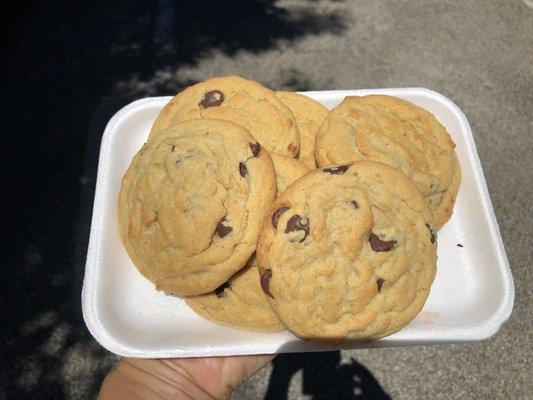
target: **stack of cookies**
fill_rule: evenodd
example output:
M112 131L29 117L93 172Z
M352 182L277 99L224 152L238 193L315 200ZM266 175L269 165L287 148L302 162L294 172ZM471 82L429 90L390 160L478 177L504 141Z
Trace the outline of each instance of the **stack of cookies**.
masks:
M331 111L306 96L289 92L274 92L254 82L234 76L211 79L183 90L166 105L153 124L148 140L134 158L121 183L118 213L120 234L125 247L136 268L159 289L183 297L192 310L211 321L239 328L267 332L288 329L301 338L340 342L378 339L400 330L418 314L428 296L436 271L436 232L450 218L460 182L460 168L450 135L432 114L404 100L387 96L348 97Z

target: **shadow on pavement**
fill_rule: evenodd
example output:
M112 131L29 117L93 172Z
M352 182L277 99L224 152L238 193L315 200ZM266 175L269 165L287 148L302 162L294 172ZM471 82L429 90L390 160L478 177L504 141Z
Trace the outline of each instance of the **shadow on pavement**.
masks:
M273 367L267 392L263 400L279 400L288 399L289 384L294 374L301 370L303 375L302 386L302 393L314 400L341 400L345 399L364 400L390 400L390 398L384 391L370 371L353 359L348 363L341 363L340 351L329 352L282 354L277 356L272 362Z

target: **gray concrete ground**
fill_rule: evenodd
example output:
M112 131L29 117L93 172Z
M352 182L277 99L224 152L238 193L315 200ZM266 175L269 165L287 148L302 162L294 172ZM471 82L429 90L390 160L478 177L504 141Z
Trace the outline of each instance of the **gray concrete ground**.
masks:
M20 17L7 60L14 104L6 116L14 145L1 147L6 151L23 146L24 156L10 158L32 185L24 188L16 173L10 194L13 201L5 215L9 222L17 214L5 248L12 248L2 272L3 292L1 358L10 362L1 369L0 399L6 398L93 398L104 374L109 370L117 358L100 347L87 333L80 316L79 295L90 220L98 146L106 121L117 109L135 98L170 94L192 82L223 74L241 74L275 89L311 90L419 86L439 91L461 106L470 122L516 285L515 309L509 321L497 335L481 343L347 351L317 355L280 357L236 391L232 399L286 398L291 399L332 399L349 398L339 385L356 380L354 399L533 399L532 353L532 254L531 247L533 183L533 2L529 0L418 0L392 1L306 0L211 2L204 0L161 0L156 7L153 2L110 2L103 6L77 1L63 8L33 6L31 17ZM276 396L269 385L273 370L291 371L286 389ZM29 149L43 150L38 158Z

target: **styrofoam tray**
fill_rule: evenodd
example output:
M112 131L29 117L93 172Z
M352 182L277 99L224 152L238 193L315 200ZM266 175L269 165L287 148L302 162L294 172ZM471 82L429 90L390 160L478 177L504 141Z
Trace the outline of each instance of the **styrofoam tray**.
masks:
M117 200L121 178L134 155L145 141L154 119L171 97L156 97L136 101L120 110L109 122L102 139L91 230L82 297L84 319L89 330L101 345L112 352L123 356L146 357L185 357L310 351L326 349L323 345L299 340L287 331L265 334L229 328L207 321L190 310L183 300L156 291L152 283L141 276L133 265L120 242L117 226ZM510 315L514 300L514 284L468 121L460 109L442 94L422 88L326 91L303 93L332 108L348 95L385 94L404 98L432 112L447 129L455 141L462 168L462 182L452 218L438 234L438 271L428 300L420 314L400 332L378 341L363 343L358 347L383 347L483 340L495 334Z

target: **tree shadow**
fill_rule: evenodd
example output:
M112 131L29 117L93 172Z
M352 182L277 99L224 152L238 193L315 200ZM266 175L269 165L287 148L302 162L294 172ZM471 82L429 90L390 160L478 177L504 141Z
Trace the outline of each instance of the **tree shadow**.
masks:
M69 2L3 2L1 6L3 59L8 79L3 80L4 96L9 102L4 113L2 142L4 194L9 203L0 210L6 236L3 241L4 264L0 271L2 329L0 333L0 357L4 361L0 376L0 393L8 399L93 398L102 380L115 358L96 344L86 329L81 314L80 297L88 239L100 140L107 122L116 111L136 98L154 95L172 94L192 82L172 74L182 66L194 66L211 52L216 51L231 56L240 51L259 53L276 47L281 42L324 33L340 34L347 23L340 13L316 7L311 0L286 8L271 0L243 0L227 2L202 0L184 0L88 2L77 0ZM298 71L288 71L286 88L307 89L312 83L298 78ZM216 65L205 74L216 74L219 69ZM120 82L137 82L133 85L121 85Z
M289 386L292 377L301 369L303 374L302 393L309 396L314 400L331 399L339 400L343 399L366 400L391 400L369 370L352 358L349 363L341 363L340 351L327 352L284 354L279 355L272 361L273 367L267 391L264 400L282 400L288 398Z

